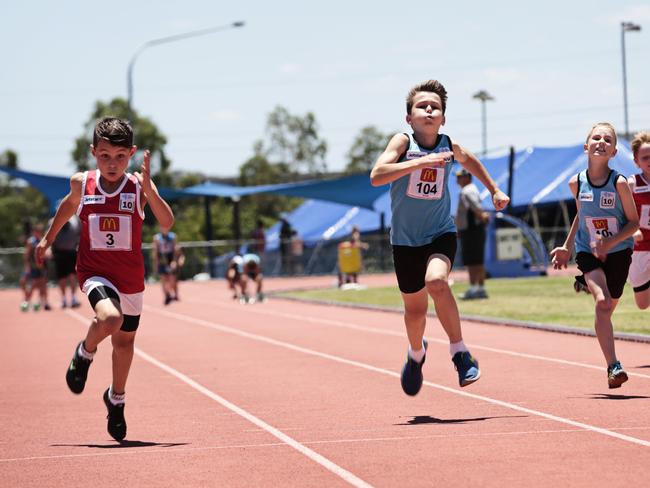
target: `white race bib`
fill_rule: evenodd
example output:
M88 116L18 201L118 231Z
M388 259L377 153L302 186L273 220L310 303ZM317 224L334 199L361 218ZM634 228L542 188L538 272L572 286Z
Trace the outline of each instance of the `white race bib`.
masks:
M650 229L650 205L642 205L641 207L640 218L640 228L646 229Z
M131 215L109 214L90 214L88 217L90 244L90 250L107 250L130 251L132 248L131 219Z
M602 238L610 237L617 234L619 232L617 219L614 217L586 217L585 222L586 222L586 226L589 232L590 242L595 242L599 237Z
M407 195L413 198L429 200L438 200L443 196L444 188L445 168L426 167L418 169L410 174L409 183L407 191Z

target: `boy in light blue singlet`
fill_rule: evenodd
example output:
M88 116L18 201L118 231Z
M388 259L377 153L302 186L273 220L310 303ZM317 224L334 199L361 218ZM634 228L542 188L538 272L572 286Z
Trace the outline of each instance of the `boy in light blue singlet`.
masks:
M406 120L412 129L412 134L401 133L394 135L375 164L370 176L373 187L391 183L390 191L392 213L391 240L395 270L405 309L404 318L409 344L407 359L401 371L401 382L404 392L409 395L417 395L423 382L422 369L425 359L427 343L424 339L428 296L432 297L438 317L450 341L452 360L458 372L460 386L467 386L480 378L478 363L464 346L458 308L448 282L456 251L456 228L450 210L451 205L448 188L448 182L451 166L455 160L481 181L490 192L496 210L503 210L510 199L501 192L478 159L471 153L439 131L445 120L447 93L442 84L435 80L429 80L412 88L406 99Z
M588 168L569 179L569 186L576 199L577 213L565 243L551 252L554 269L566 268L575 242L577 266L584 276L584 281L595 302L595 331L607 364L608 387L619 388L629 378L616 357L612 322L611 317L623 292L631 261L634 234L639 227L639 219L632 192L625 177L608 167L609 160L616 154L616 131L611 124L603 122L593 126L587 138L584 149L588 156Z

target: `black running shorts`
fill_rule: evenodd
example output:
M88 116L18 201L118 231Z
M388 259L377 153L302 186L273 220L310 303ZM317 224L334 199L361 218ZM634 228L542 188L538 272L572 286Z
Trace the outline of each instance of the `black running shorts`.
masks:
M417 247L392 245L394 265L400 291L404 293L414 293L420 291L425 285L425 278L428 262L431 255L436 254L442 254L448 258L453 267L457 246L456 233L445 233L434 240L429 244Z
M602 267L606 277L608 289L611 297L617 299L622 296L624 287L627 279L632 255L632 249L625 249L623 250L608 254L604 262L594 256L593 254L585 252L578 252L576 256L576 262L580 271L584 274Z

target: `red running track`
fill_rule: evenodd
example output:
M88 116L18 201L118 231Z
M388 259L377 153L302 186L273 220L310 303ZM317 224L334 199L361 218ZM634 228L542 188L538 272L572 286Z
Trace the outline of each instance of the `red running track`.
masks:
M430 338L423 390L413 399L402 394L398 373L405 355L406 341L400 314L308 304L272 299L263 304L241 305L232 301L222 282L182 283L182 301L163 308L158 286L148 288L127 394L128 440L120 446L107 435L101 394L110 382L110 344L101 344L82 396L69 393L63 376L75 344L84 336L91 311L87 305L76 311L20 312L18 291L1 291L0 432L0 487L111 486L345 486L568 486L577 487L645 485L650 475L650 345L618 341L617 351L631 378L620 390L608 390L602 357L595 338L475 323L464 323L464 338L481 364L483 376L479 383L459 389L444 334L436 320L430 318L426 336ZM330 280L269 280L269 288L328 284Z

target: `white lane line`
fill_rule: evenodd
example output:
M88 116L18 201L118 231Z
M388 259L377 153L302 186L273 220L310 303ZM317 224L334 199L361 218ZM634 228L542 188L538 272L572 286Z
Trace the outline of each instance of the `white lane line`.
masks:
M303 322L307 322L338 327L384 335L394 336L404 338L406 333L366 326L364 326L358 324L330 319L323 319L301 315L251 307L245 311L247 312L251 311L255 313L293 319ZM603 374L605 367L599 366L556 358L532 354L522 353L514 351L467 343L472 349L482 350L517 357L537 360L591 369L596 370ZM628 375L641 378L650 379L650 375L627 371ZM428 341L439 343L444 345L448 345L448 341L441 339L427 337ZM237 310L241 308L227 303L220 306ZM191 299L192 302L213 303L198 299Z
M181 454L199 451L280 447L288 447L285 443L281 442L273 443L259 443L196 447L176 447L152 449L144 448L114 449L115 452L97 452L40 456L32 456L17 458L8 458L0 459L0 462L8 463L13 462L31 461L104 456L114 456L159 453ZM411 436L392 436L365 438L333 439L323 440L304 441L303 444L310 445L365 443L421 440L442 438L446 439L472 437L490 437L521 436L545 434L588 434L585 429L561 429L530 431L509 431L486 433L438 434ZM629 427L616 430L647 430L647 427Z
M156 359L138 348L135 348L135 354L185 383L199 392L269 433L313 461L319 464L334 474L338 476L353 486L367 488L371 485L318 453L305 446L281 431L208 389L177 370ZM84 324L88 324L88 318L71 310L65 311Z
M234 328L181 314L158 309L148 306L144 307L149 310L158 314L193 324L265 343L344 364L399 378L399 373L360 362L306 348L264 336L247 332ZM455 389L427 381L422 384L450 393L501 406L505 408L541 417L628 442L650 448L650 441L636 438L595 426L524 407L511 403Z

